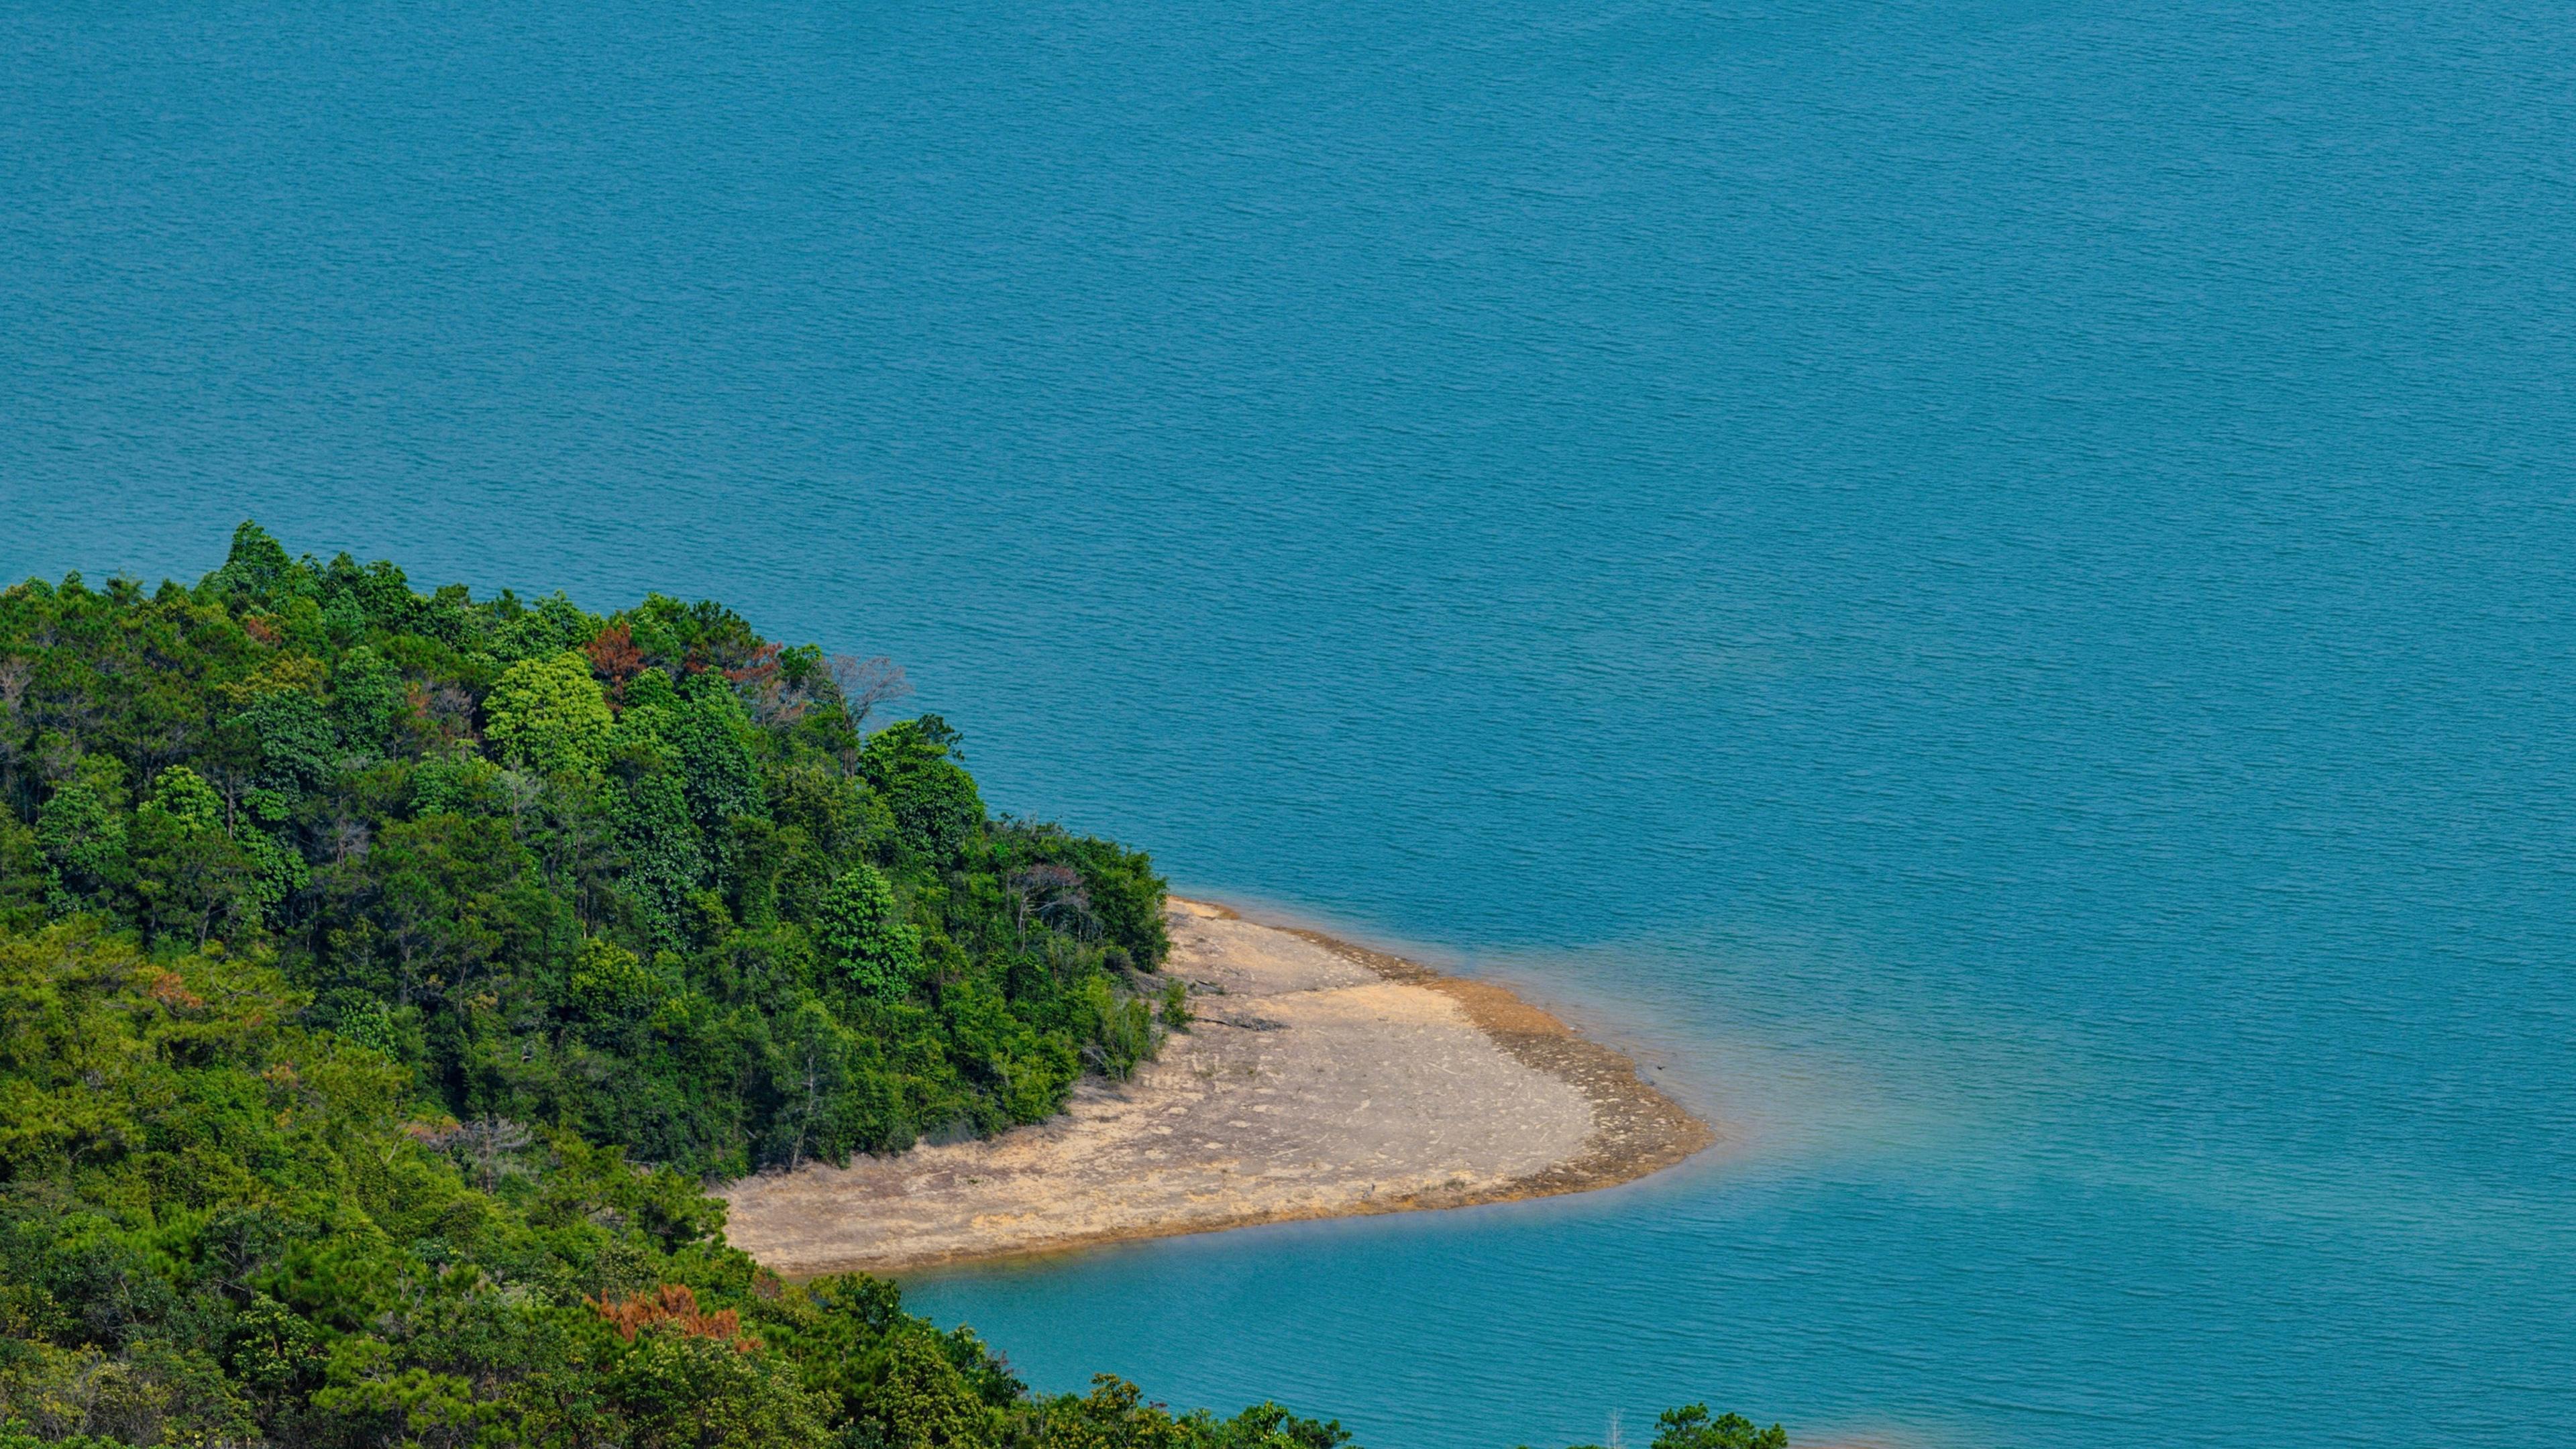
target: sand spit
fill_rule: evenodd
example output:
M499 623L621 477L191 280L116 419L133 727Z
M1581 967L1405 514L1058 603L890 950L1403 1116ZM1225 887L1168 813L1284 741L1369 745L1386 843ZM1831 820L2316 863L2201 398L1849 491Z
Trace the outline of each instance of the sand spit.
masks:
M1127 1084L1086 1082L1057 1119L990 1139L746 1178L727 1187L729 1239L775 1271L795 1277L856 1268L879 1272L1293 1219L1449 1207L1587 1190L1632 1180L1683 1160L1715 1141L1712 1131L1638 1078L1632 1062L1496 986L1449 976L1312 932L1256 925L1221 907L1173 900L1171 970L1191 981L1198 1020Z

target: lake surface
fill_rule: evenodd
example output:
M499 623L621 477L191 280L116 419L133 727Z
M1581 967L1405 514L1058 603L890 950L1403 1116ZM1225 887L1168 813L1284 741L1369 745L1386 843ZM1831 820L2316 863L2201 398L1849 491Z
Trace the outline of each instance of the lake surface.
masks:
M0 6L0 574L201 573L245 514L304 550L397 556L418 582L722 596L772 634L894 656L957 725L993 804L1147 844L1180 887L1338 927L1516 984L1625 1044L1735 1136L1729 1150L1634 1188L1574 1200L1174 1241L913 1284L926 1312L976 1324L1046 1389L1114 1369L1168 1400L1337 1413L1374 1449L1646 1442L1656 1408L1698 1397L1788 1422L1798 1442L2036 1446L2576 1444L2576 8L2458 4L1105 4L449 4Z

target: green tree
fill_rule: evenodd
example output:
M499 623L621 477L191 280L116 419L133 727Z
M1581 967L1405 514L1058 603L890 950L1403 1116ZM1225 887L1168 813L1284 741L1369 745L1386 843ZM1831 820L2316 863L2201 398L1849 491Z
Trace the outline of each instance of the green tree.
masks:
M186 766L174 764L157 775L150 797L137 809L127 838L136 920L152 938L176 937L202 947L219 924L240 917L256 918L259 897L257 869L225 831L222 800L202 778Z
M397 1005L420 1003L481 987L492 974L517 962L543 961L549 941L571 942L559 905L544 890L506 821L438 813L389 824L375 835L367 852L325 872L322 922L328 973L339 983L363 985Z
M584 1020L607 1024L627 1023L651 1012L668 992L668 983L648 969L635 953L606 939L594 937L584 941L570 980L571 1005Z
M263 917L275 921L289 897L309 884L311 869L289 836L290 810L287 798L274 790L254 789L243 797L233 837L251 874L248 895Z
M393 748L397 729L409 710L398 669L363 643L343 652L330 674L331 713L343 738L354 748L372 754L384 754Z
M986 1402L951 1357L938 1334L910 1324L888 1336L860 1366L858 1381L848 1386L848 1400L857 1411L853 1416L872 1442L890 1449L935 1449L993 1444L1006 1438L1007 1416L1000 1407Z
M504 763L541 774L596 770L615 722L585 656L566 649L555 654L521 661L505 671L485 698L486 737Z
M1657 1420L1658 1432L1651 1449L1787 1449L1788 1436L1778 1423L1763 1429L1750 1420L1732 1412L1713 1417L1706 1403L1695 1403L1664 1411Z
M1080 873L1086 895L1105 935L1122 949L1145 971L1157 970L1169 952L1170 942L1163 916L1167 882L1153 872L1151 858L1143 851L1128 851L1109 841L1085 837L1065 839L1062 850Z
M138 812L138 818L157 818L169 820L178 828L193 832L217 831L222 829L223 802L210 785L194 771L183 765L174 765L164 770L156 777L151 795Z
M823 898L816 927L816 939L828 966L840 981L865 996L887 999L905 996L918 983L923 968L919 930L900 919L896 900L887 879L871 865L860 861L839 877Z
M808 997L774 1019L768 1067L772 1092L780 1104L773 1118L768 1156L794 1170L811 1155L842 1161L849 1147L838 1107L852 1082L848 1061L854 1045L853 1035L820 1002Z
M245 521L234 530L225 564L208 580L220 590L263 600L277 595L307 591L313 586L310 572L296 564L281 544L255 522Z
M5 812L0 812L0 934L33 930L51 913L47 900L52 888L51 873L35 829Z
M1297 1417L1275 1403L1266 1402L1247 1408L1231 1420L1215 1420L1202 1411L1184 1418L1182 1422L1195 1432L1206 1449L1339 1449L1353 1438L1338 1422Z
M334 773L339 752L335 728L321 701L304 690L288 688L261 692L227 722L230 727L250 735L259 762L256 777L261 786L294 796L318 787Z
M944 863L954 858L983 826L986 811L971 776L955 762L958 735L937 715L926 716L890 725L869 737L860 758L861 777L888 803L903 844L929 861Z
M705 820L734 815L766 816L767 810L759 773L748 746L752 726L735 694L710 673L693 680L674 740L687 776L693 804Z
M605 811L614 830L621 857L624 896L632 903L647 935L660 945L676 945L685 902L708 877L706 842L689 810L686 788L671 751L656 738L622 728L616 732L613 773L604 798Z
M603 1392L627 1427L623 1442L637 1449L806 1449L830 1440L822 1419L827 1406L821 1396L804 1389L790 1368L704 1335L658 1327L640 1334L633 1350L618 1358L603 1379Z
M36 829L37 841L49 875L48 899L55 914L64 914L97 901L129 879L125 818L115 807L112 783L87 770L55 792L43 807Z

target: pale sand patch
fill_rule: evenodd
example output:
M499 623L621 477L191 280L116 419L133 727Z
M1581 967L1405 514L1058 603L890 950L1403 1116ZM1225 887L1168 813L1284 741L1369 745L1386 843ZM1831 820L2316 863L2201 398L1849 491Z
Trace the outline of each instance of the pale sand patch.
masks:
M1639 1080L1631 1062L1496 986L1451 977L1314 933L1251 924L1223 908L1174 899L1168 915L1175 949L1166 969L1191 981L1197 1019L1126 1085L1086 1080L1057 1119L998 1137L743 1179L726 1188L729 1240L778 1273L798 1277L848 1269L889 1270L1301 1218L1444 1207L1583 1190L1638 1178L1691 1155L1715 1140L1708 1128Z

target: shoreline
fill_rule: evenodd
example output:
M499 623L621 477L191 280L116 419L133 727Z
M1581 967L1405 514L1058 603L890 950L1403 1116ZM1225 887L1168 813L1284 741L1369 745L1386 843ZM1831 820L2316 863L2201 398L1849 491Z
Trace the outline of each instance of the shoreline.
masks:
M1438 991L1458 1002L1473 1025L1513 1058L1581 1089L1594 1110L1594 1130L1580 1154L1512 1185L1515 1190L1449 1202L1424 1201L1377 1211L1424 1210L1581 1193L1637 1181L1678 1164L1719 1143L1722 1135L1646 1081L1631 1057L1581 1035L1561 1019L1498 984L1448 974L1395 955L1375 951L1310 928L1268 925L1368 968L1387 981ZM1240 914L1220 904L1193 901L1241 921Z
M1716 1144L1720 1135L1643 1079L1631 1060L1496 984L1454 976L1310 929L1254 923L1226 906L1173 897L1166 907L1176 946L1165 970L1191 981L1194 1021L1128 1083L1085 1081L1056 1118L985 1139L755 1175L725 1186L728 1238L781 1276L800 1279L838 1271L892 1273L1047 1255L1121 1242L1291 1221L1451 1208L1591 1191L1647 1177Z

